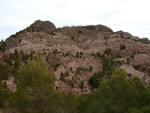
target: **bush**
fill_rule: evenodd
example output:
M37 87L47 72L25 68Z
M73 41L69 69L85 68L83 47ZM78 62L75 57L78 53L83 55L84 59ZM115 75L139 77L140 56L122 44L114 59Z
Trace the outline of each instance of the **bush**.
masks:
M0 65L0 80L8 80L9 71L9 67L6 63L5 65L1 64Z
M60 65L61 64L57 63L54 65L54 71L58 70L57 69Z
M93 88L98 88L100 80L102 80L102 75L99 71L98 73L95 73L91 78L90 76L89 83Z
M74 41L74 36L72 36L71 39L72 40Z
M67 77L69 76L69 71L66 71L64 75Z
M139 70L140 68L140 64L138 65L133 65L134 69Z
M15 58L18 59L19 59L19 53L17 49L15 49L14 52Z
M143 113L141 111L136 108L129 108L127 113Z
M81 81L80 84L80 88L83 89L84 85L84 81Z
M107 49L106 49L104 53L108 55L111 53L111 49L109 48Z
M14 68L18 69L20 65L20 60L18 59L16 59L14 63Z
M74 82L70 80L67 80L67 82L73 89L74 85Z
M136 56L136 51L133 51L131 58L134 58L135 54Z
M89 68L90 73L93 69L93 67L91 65Z
M84 71L84 68L80 66L76 68L76 74L80 74L81 71Z
M130 77L133 75L129 73L128 72L127 76Z
M80 30L79 29L78 34L81 34L83 32Z
M63 81L65 81L65 77L62 71L60 75L60 80Z
M1 43L3 44L0 44L0 52L2 49L3 53L6 49L6 43L2 41Z
M116 56L117 58L121 58L123 57L119 54L117 54Z
M102 57L101 56L100 52L97 52L96 56L98 57Z
M150 106L144 106L142 109L142 113L150 113Z
M126 46L124 44L120 46L120 50L122 50L126 49Z
M57 35L52 31L50 34L53 35Z

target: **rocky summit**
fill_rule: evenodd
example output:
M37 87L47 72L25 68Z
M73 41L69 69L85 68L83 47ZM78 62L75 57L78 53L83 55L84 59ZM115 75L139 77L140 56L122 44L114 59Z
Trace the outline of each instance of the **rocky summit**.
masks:
M150 42L147 38L141 39L130 34L130 33L122 31L115 32L110 28L106 26L102 25L73 26L69 27L56 28L52 22L46 21L37 20L32 24L24 30L20 31L6 39L6 41L0 43L1 47L0 56L0 61L1 63L5 62L5 58L8 58L17 51L20 56L17 58L20 60L20 64L23 65L26 63L20 55L29 55L26 59L30 59L35 56L39 55L44 58L48 65L49 69L53 69L55 72L56 80L55 84L57 89L59 89L66 93L71 92L77 95L87 94L96 90L98 86L93 83L95 79L94 77L100 74L103 74L96 79L102 80L101 81L111 77L111 74L115 68L121 68L125 70L128 74L127 78L135 76L139 77L140 79L146 86L150 84ZM11 66L8 80L5 80L9 88L13 91L15 91L16 86L13 80L15 78L15 74L12 71L12 66ZM15 65L15 61L12 60L12 65Z

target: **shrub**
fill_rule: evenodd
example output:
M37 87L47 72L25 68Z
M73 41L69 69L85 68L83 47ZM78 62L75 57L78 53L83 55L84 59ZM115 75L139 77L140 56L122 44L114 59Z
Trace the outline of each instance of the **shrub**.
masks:
M150 106L145 106L142 108L142 112L145 113L150 113Z
M81 57L83 54L83 52L80 52Z
M80 88L83 89L84 85L84 81L81 81L80 84Z
M73 70L71 66L69 70L72 72L73 72Z
M79 29L78 34L81 34L83 32L80 30Z
M121 58L123 57L119 54L117 54L116 57Z
M65 77L62 71L60 75L60 80L65 81Z
M1 64L0 65L0 80L7 80L8 79L9 71L9 67L6 63L5 65Z
M64 75L67 77L69 76L69 71L66 71Z
M49 61L49 59L47 55L45 59L47 60L45 61Z
M74 41L74 36L72 36L71 39L72 40Z
M56 48L54 51L53 49L53 54L57 54L58 52L58 50Z
M133 51L131 58L135 58L134 57L136 53L136 51Z
M143 66L142 71L145 71L147 69L144 67Z
M76 73L79 74L80 74L81 71L84 71L84 68L80 66L76 68Z
M21 42L21 39L18 41Z
M14 62L14 66L17 70L19 68L20 64L20 60L18 59L17 58Z
M91 65L89 68L89 71L92 71L93 69L93 67Z
M93 88L98 88L100 80L102 79L102 75L99 71L98 73L95 73L91 78L90 76L89 83Z
M104 53L108 55L111 53L111 49L109 48L107 49L106 49Z
M74 85L74 82L70 80L67 80L67 82L73 89Z
M56 63L53 68L54 68L54 70L55 72L60 65L59 63Z
M50 34L53 35L57 35L52 31Z
M122 50L126 49L126 46L124 44L120 46L120 50Z
M136 108L129 108L127 113L143 113L141 111Z
M97 52L96 56L101 57L101 56L100 52Z
M133 75L129 73L128 72L127 76L130 77Z
M140 64L138 65L133 65L134 69L139 70L140 68Z
M19 53L17 49L15 49L14 52L15 58L18 59L19 59Z

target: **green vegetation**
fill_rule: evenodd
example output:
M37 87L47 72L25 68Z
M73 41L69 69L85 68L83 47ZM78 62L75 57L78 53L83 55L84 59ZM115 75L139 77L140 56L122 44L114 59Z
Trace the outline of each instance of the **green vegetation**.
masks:
M128 72L127 76L130 77L133 75L129 73Z
M74 41L74 36L72 36L71 39L72 40Z
M116 69L112 71L110 78L103 78L103 72L96 73L90 78L89 83L94 87L98 89L92 93L85 95L80 96L76 96L70 93L66 94L59 90L60 89L55 90L55 76L52 70L49 71L46 63L41 58L37 56L32 60L28 61L27 64L22 65L20 68L16 69L17 71L15 79L17 86L17 92L10 92L7 87L6 83L2 83L0 78L0 109L11 109L16 112L25 113L149 113L150 109L150 86L146 87L142 84L138 78L134 77L126 78L127 75L124 70L120 69ZM74 87L73 77L72 80L66 80L66 83L73 87ZM84 88L84 81L80 81L80 89ZM2 70L7 66L1 63L0 68ZM62 78L60 79L64 80L66 75L61 73ZM81 66L79 70L82 70Z
M102 57L101 56L100 52L97 52L96 56L98 57Z
M74 85L74 82L71 80L67 80L67 82L73 89Z
M52 35L57 35L52 31L49 33Z
M91 65L89 68L90 73L93 69L93 67Z
M96 29L96 26L92 25L88 25L90 26L82 26L82 28L87 28L85 29L91 30Z
M76 74L80 74L82 70L83 73L84 72L84 68L80 66L76 68Z
M103 75L107 75L107 76L111 75L113 70L114 70L115 66L114 64L116 63L114 62L113 58L109 59L111 58L107 58L104 54L102 57L103 65L103 73L102 71Z
M53 68L54 68L55 72L57 69L60 65L60 63L56 63Z
M8 79L9 71L9 66L6 64L0 64L0 80L7 80Z
M131 58L134 58L135 54L136 56L136 51L133 51Z
M67 77L69 76L69 71L67 71L63 74Z
M94 88L98 88L100 81L101 79L102 81L102 73L100 72L96 73L89 79L89 84Z
M92 93L87 96L85 96L83 100L82 99L79 109L80 107L80 112L92 113L124 113L129 112L133 110L134 111L142 111L142 109L146 109L148 112L148 106L150 106L150 90L149 88L145 88L138 78L132 78L129 80L126 79L126 72L120 69L117 69L112 73L111 78L101 82L99 87L98 90L93 93ZM132 110L129 109L133 108L132 109ZM138 113L138 112L134 112L136 113Z
M111 49L109 48L107 49L106 49L104 53L108 55L110 55L111 51Z
M83 89L84 85L84 81L81 81L80 84L80 88Z
M76 55L75 57L78 58L82 58L83 54L83 52L78 52L77 50Z
M110 36L106 36L103 38L107 39L111 37Z
M121 58L123 57L119 54L117 54L116 56L117 58Z
M54 55L58 53L58 50L56 49L52 51L54 52L53 53Z
M126 46L124 44L120 46L120 50L122 50L126 49Z
M140 64L138 65L133 65L134 69L139 70L140 68Z
M3 53L6 49L6 43L2 40L0 43L0 51L3 51Z
M80 30L79 29L78 34L81 34L83 32Z
M65 77L62 71L60 74L60 80L61 80L65 82Z
M18 81L17 84L18 88L13 97L11 101L11 106L17 109L18 109L23 112L48 112L47 110L51 111L54 109L56 109L55 106L51 106L52 103L57 100L57 94L58 93L54 92L54 86L55 78L54 73L53 71L49 71L47 70L47 66L43 60L39 57L35 57L37 58L33 61L29 61L27 65L23 66L19 69L19 73L17 81Z

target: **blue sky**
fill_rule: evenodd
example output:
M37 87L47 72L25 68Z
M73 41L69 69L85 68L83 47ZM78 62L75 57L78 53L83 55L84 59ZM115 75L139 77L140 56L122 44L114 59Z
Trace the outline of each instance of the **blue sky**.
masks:
M0 40L8 38L10 35L15 33L27 27L31 24L36 20L38 19L43 20L48 20L52 22L58 27L76 25L93 25L102 24L107 26L111 28L115 31L121 30L130 32L132 34L136 36L143 37L149 37L150 40L150 17L149 13L150 9L149 4L150 6L150 1L148 0L0 0Z

